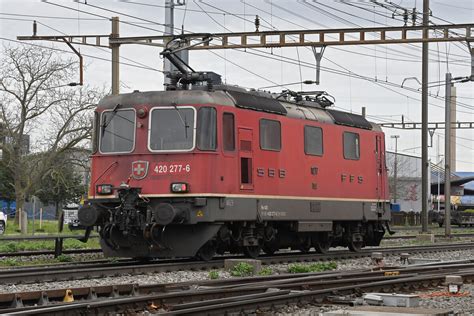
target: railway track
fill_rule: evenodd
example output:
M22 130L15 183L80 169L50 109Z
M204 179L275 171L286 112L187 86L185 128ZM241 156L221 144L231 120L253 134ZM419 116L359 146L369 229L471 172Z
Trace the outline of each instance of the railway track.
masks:
M0 257L13 257L30 256L51 255L55 255L55 250L33 250L31 251L26 251L4 252L0 252ZM88 254L101 253L103 249L97 248L92 248L88 249L70 249L62 250L62 254ZM384 237L384 240L393 240L404 239L408 240L411 239L415 239L418 237L415 235L402 235L396 236L388 236ZM451 237L474 237L474 233L453 233ZM433 237L438 238L443 238L446 236L442 234L437 234ZM11 239L14 240L23 240L21 239ZM37 239L42 239L40 238L34 238ZM51 237L47 239L52 239Z
M449 263L442 263L419 266L396 267L373 271L369 269L354 271L331 272L296 274L286 274L262 277L245 278L162 284L141 285L133 284L29 292L5 294L0 294L0 313L12 315L62 315L92 313L101 314L108 312L133 312L152 310L168 315L205 314L221 314L231 312L246 312L271 308L276 305L307 302L321 302L329 299L331 295L359 294L367 291L404 292L420 289L428 289L442 284L446 275L454 274L462 276L465 282L474 282L474 259ZM67 291L74 296L74 302L62 303Z
M415 239L418 237L415 235L395 235L391 236L386 236L382 239L384 240L403 239ZM454 233L450 236L453 237L474 237L474 233ZM435 234L434 237L437 238L445 238L445 235L443 234Z
M209 262L195 261L191 259L161 260L146 262L139 262L131 260L121 260L114 262L103 260L97 260L90 262L25 267L21 268L13 268L0 270L0 284L39 283L39 282L60 281L95 278L127 274L157 273L184 270L201 270L223 268L225 258L237 258L233 256L223 256ZM359 252L350 252L346 250L333 250L326 254L311 253L305 254L297 252L278 253L272 256L264 256L259 258L263 264L274 264L300 262L322 261L368 257L374 252L380 252L387 256L399 255L407 252L411 254L430 253L444 251L454 251L474 248L474 243L455 243L453 244L440 244L425 246L397 247L383 248L377 247L365 249Z
M11 257L32 256L55 255L55 251L53 250L33 250L29 251L25 251L7 252L0 252L0 257ZM103 249L97 248L92 248L88 249L74 249L62 250L62 254L86 254L101 253Z

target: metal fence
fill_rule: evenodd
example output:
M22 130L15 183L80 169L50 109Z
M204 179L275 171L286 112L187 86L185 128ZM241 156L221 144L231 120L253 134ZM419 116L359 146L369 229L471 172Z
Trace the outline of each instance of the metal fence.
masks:
M391 212L391 226L417 226L421 225L421 213L417 212L400 212ZM439 215L438 212L429 211L428 214L428 223L437 223Z

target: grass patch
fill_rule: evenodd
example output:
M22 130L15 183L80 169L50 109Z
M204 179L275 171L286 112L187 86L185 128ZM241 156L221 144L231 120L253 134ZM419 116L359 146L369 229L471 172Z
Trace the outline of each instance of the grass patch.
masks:
M14 241L1 242L1 237L0 239L0 252L8 252L29 251L50 250L54 250L55 246L55 240L36 240ZM85 249L100 248L99 239L97 238L90 238L86 244L76 239L65 239L63 242L63 249Z
M0 235L0 252L34 251L45 250L54 250L55 246L55 240L34 240L12 241L2 241L2 237ZM84 236L84 230L78 230L70 231L66 224L62 233L58 232L58 220L47 220L43 221L42 230L39 229L39 220L35 221L36 232L35 236L50 235L65 235ZM83 249L100 248L99 239L97 238L90 238L86 244L76 239L72 239L68 238L63 240L63 249ZM28 227L28 233L26 236L18 233L19 226L14 224L14 217L8 220L7 228L4 237L13 237L32 236L32 220L29 220Z
M259 273L260 276L268 276L273 274L273 270L269 267L264 267L264 269L263 267Z
M241 262L236 265L233 268L230 273L231 273L232 276L242 277L249 276L254 274L254 267L250 264L245 262Z
M49 264L53 264L73 262L81 262L80 258L75 258L71 256L67 255L63 255L56 258L39 258L29 259L24 261L20 259L14 258L7 258L0 260L0 267L4 267L25 266L32 266Z
M20 263L17 259L11 258L7 258L1 261L1 265L8 266L16 266L20 265Z
M41 229L40 230L39 219L35 219L35 232L39 232L47 234L59 234L58 225L58 220L43 220ZM18 224L15 224L14 218L9 218L7 223L7 227L4 235L18 235L20 232L20 228ZM32 234L33 228L33 222L30 218L28 221L28 229L27 227L28 234ZM69 229L66 226L64 230L70 233Z
M219 279L220 275L219 277L219 272L215 270L211 270L209 273L209 279L215 280L213 279Z
M288 272L291 273L300 273L319 272L337 269L337 264L334 262L330 262L328 263L315 263L307 265L301 264L290 264L288 267Z
M63 255L59 255L56 259L57 261L62 262L72 262L73 260L73 258L71 256L62 254Z

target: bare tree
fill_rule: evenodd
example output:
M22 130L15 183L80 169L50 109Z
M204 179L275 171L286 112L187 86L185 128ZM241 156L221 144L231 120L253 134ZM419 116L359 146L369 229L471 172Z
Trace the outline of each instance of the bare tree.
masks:
M0 116L2 126L1 131L3 140L3 156L13 175L13 181L11 185L16 197L17 210L23 207L25 199L43 176L55 168L54 162L56 157L69 151L86 150L91 133L91 116L94 106L103 93L95 89L72 87L68 85L77 70L77 64L73 60L61 58L55 51L33 47L18 46L14 47L4 47L0 60ZM29 155L29 136L31 140L31 150L44 153L40 155ZM15 221L18 222L18 211Z

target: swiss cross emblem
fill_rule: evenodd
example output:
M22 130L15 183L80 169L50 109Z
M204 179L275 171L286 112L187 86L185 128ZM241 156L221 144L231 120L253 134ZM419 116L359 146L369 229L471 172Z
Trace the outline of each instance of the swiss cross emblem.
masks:
M132 174L133 178L139 180L145 178L147 174L148 170L148 165L149 165L148 161L134 161L132 164Z

